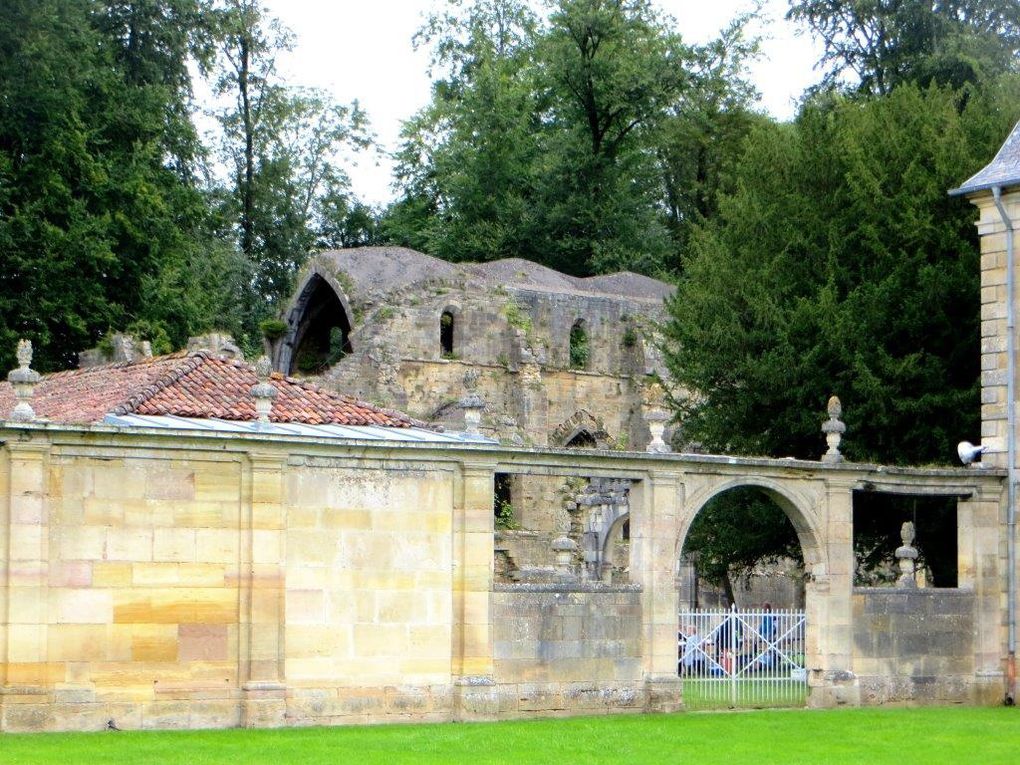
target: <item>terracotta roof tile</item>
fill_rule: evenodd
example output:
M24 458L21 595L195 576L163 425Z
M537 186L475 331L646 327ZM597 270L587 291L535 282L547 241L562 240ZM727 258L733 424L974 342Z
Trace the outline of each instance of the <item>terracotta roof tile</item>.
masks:
M200 351L62 372L44 376L35 389L32 405L38 416L54 422L73 423L100 423L107 414L169 415L182 417L250 421L256 418L254 402L250 389L258 380L250 364ZM307 382L274 373L270 381L278 391L270 417L272 422L309 424L374 425L393 427L429 427L401 413L378 408L349 396L326 390ZM16 402L10 384L0 382L0 419L6 419Z

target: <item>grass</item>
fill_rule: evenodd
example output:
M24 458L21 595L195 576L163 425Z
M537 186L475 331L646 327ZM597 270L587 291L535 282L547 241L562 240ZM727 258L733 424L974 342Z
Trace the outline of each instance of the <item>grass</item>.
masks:
M807 684L793 683L786 679L777 682L764 679L750 678L740 680L736 685L736 707L746 709L803 707L807 700ZM684 703L690 711L730 708L732 699L729 679L709 679L685 678L683 686Z
M782 765L809 765L939 763L992 765L1018 762L1020 750L1020 709L946 707L942 708L769 711L580 718L487 723L291 729L166 732L111 732L84 734L0 734L0 763L105 765L111 763L257 763L313 765L320 763L435 763L466 762L472 765L544 763L662 763Z

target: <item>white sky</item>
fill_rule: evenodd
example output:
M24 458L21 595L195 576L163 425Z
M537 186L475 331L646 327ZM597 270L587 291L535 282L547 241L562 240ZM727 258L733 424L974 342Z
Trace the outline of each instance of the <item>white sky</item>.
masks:
M391 165L387 154L396 148L401 122L427 103L429 97L428 52L412 50L411 40L427 12L443 2L439 0L265 0L266 8L296 34L296 49L279 61L280 71L291 84L324 88L342 103L358 99L368 115L381 148L379 155L362 154L349 169L355 195L374 205L392 200ZM819 79L812 67L820 55L820 47L806 34L799 36L783 18L788 0L763 0L767 16L772 19L765 32L763 56L752 69L752 77L762 95L762 107L779 119L791 118L795 102L804 89ZM676 19L683 38L690 43L710 40L737 13L750 7L750 0L657 0L660 7Z

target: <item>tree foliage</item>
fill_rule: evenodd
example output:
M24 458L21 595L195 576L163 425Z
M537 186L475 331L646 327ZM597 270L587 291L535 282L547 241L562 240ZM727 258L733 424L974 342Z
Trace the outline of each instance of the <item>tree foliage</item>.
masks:
M819 426L825 401L834 392L842 398L848 430L844 451L853 459L900 463L951 460L955 442L978 429L978 251L971 210L964 200L949 198L945 192L987 162L1016 115L1016 108L989 95L964 96L949 89L902 86L884 98L864 101L825 97L806 105L794 124L763 127L755 132L740 167L737 192L723 200L719 216L695 236L678 293L670 305L668 363L679 385L698 394L679 403L686 437L727 452L816 458L821 449Z
M0 363L10 366L16 337L30 336L39 348L36 365L44 370L72 365L77 351L94 343L104 331L141 321L153 323L179 343L201 318L193 293L174 289L165 276L176 270L186 270L198 257L206 212L193 175L201 149L189 119L191 91L186 69L188 60L206 61L207 41L198 0L153 0L136 3L100 3L87 0L11 0L0 5L0 250L5 264L0 271Z
M15 0L0 4L0 288L0 364L11 366L16 338L30 337L37 348L35 364L42 371L74 365L78 351L93 345L109 330L130 330L147 337L158 348L182 347L188 336L216 327L236 333L251 348L258 337L257 324L289 290L291 276L314 245L363 241L376 235L371 211L350 197L340 148L364 146L368 140L365 119L357 105L339 106L318 93L284 87L272 64L289 39L254 0ZM215 78L220 94L237 98L219 113L222 139L207 145L195 130L194 76ZM233 174L227 183L216 179L218 163L228 164Z
M218 153L231 173L220 210L226 225L236 233L238 247L248 263L253 278L240 297L245 307L241 331L251 344L258 338L257 323L273 313L289 294L295 273L320 236L329 238L346 227L345 217L350 216L349 181L342 169L339 153L346 148L365 149L370 143L366 117L357 103L342 106L320 91L287 87L276 70L276 57L292 47L292 35L276 20L267 15L259 0L226 0L218 13L220 59L215 90L226 102L217 115L222 129Z
M397 180L403 195L386 216L383 229L395 240L448 259L482 260L512 256L525 257L576 275L630 268L652 274L676 266L677 245L697 216L687 192L704 208L710 209L731 157L749 127L749 104L754 94L735 73L755 46L740 39L741 25L709 47L691 49L647 0L558 0L546 19L535 18L526 3L515 0L477 0L455 14L434 16L420 38L433 47L437 78L431 104L406 124ZM687 148L699 142L703 152L697 158Z
M825 52L820 65L826 67L826 83L831 85L850 74L862 92L883 96L902 83L914 83L924 86L933 83L955 87L986 80L1008 71L1017 72L1020 49L1020 5L1013 0L791 0L788 18L805 23L824 43Z

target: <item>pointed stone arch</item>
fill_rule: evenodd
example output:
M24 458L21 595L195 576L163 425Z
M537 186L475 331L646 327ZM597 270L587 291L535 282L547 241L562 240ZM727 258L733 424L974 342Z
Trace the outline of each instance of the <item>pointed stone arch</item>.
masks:
M340 330L343 354L353 352L350 335L353 330L352 314L349 298L333 271L319 262L313 262L306 271L296 291L286 318L288 327L282 341L277 346L274 361L275 367L286 374L295 372L302 350L312 345L323 348L328 347L330 335L335 328Z
M605 449L609 448L610 437L602 420L596 417L586 410L581 409L576 412L554 429L550 436L550 444L554 446L566 447L587 435L593 443L587 448Z

